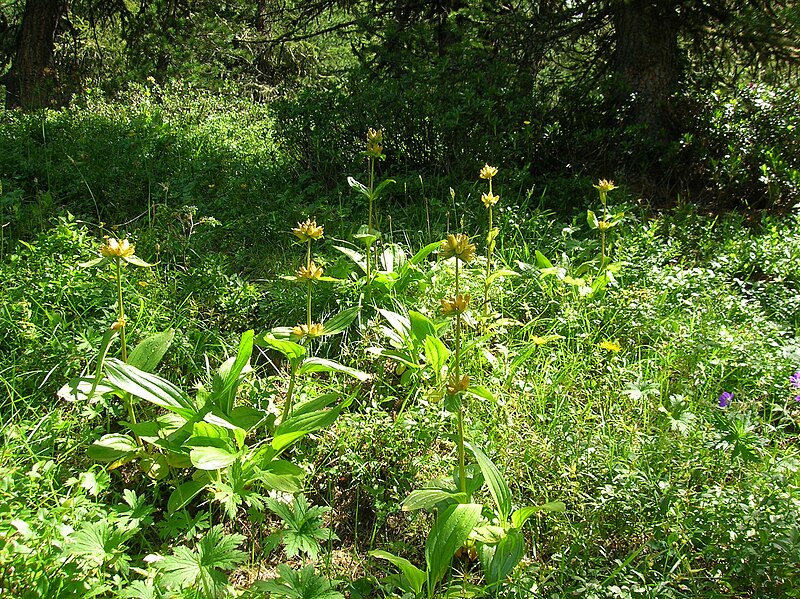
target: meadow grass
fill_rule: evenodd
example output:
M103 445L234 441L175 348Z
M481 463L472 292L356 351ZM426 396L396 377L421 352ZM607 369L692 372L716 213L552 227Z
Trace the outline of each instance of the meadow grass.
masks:
M239 130L223 119L177 121L141 107L124 116L128 127L139 123L180 160L172 173L163 164L119 165L140 176L137 202L123 207L126 189L117 188L97 217L147 214L112 231L135 242L137 254L156 266L124 271L129 346L170 328L176 335L156 372L194 397L198 384L213 389L215 373L250 328L260 334L306 322L309 298L314 319L326 323L347 308L360 307L345 333L300 341L310 353L372 375L363 383L336 370L298 378L295 406L330 391L353 401L333 423L305 435L285 456L307 474L302 491L313 505L332 508L322 519L278 519L258 497L282 498L263 478L238 486L214 469L214 491L171 513L167 504L174 487L188 479L187 466L172 465L165 479L132 462L109 469L86 453L106 432L124 433L127 411L114 394L69 402L57 393L69 378L93 372L102 338L117 315L116 281L111 272L78 267L96 255L103 232L89 202L77 218L63 211L32 225L14 221L16 239L4 241L0 275L4 299L0 314L0 435L0 588L11 596L227 596L235 591L282 597L280 588L252 585L257 578L276 578L275 565L288 561L297 574L280 574L286 597L299 576L318 576L316 597L412 597L389 565L368 555L372 550L389 551L419 566L426 564L426 539L438 516L402 509L408 494L461 469L452 395L459 395L465 437L495 463L510 487L514 508L563 501L566 511L536 513L523 528L524 555L503 584L486 591L487 575L467 550L485 543L473 535L441 578L426 584L455 596L488 593L501 597L793 597L800 557L800 463L796 449L800 409L794 375L799 369L800 215L706 214L691 205L651 214L629 202L622 180L607 197L621 221L601 239L586 221L586 210L598 201L590 180L571 208L548 203L548 193L503 188L502 167L492 182L500 196L491 225L500 228L490 265L486 260L486 220L478 175L451 194L439 181L423 182L424 191L395 206L387 198L368 203L384 238L365 254L372 264L366 273L340 252L366 218L367 204L346 191L302 201L305 193L271 173L249 176L255 159L277 149L258 146L251 130L234 146ZM462 230L478 244L476 261L459 267L460 291L474 298L457 342L454 322L441 318L441 301L453 292L454 266L433 252L407 271L408 280L389 276L379 257L391 241L409 258L426 245ZM287 389L288 363L275 341L253 349L250 372L239 384L237 403L279 419ZM102 106L94 111L49 115L48 171L51 182L75 169L62 156L81 147L69 131L93 132L97 120L117 123ZM427 333L452 351L460 341L460 369L476 388L463 394L446 391L449 357L439 364L428 337L399 336L389 319L412 310L434 323ZM313 258L334 280L299 286L280 277L297 271L307 248L290 231L309 216L326 227ZM277 543L306 534L322 541L313 558L317 574L300 570L301 560L285 558ZM97 201L109 175L87 167L68 184L92 188ZM29 201L17 207L16 220L42 198L21 175ZM469 500L488 509L494 490L478 485ZM268 428L260 425L247 432L245 447L259 447ZM160 182L165 200L142 192L144 181ZM218 498L226 493L241 500L229 515ZM163 411L140 401L143 417L163 417ZM3 143L35 143L18 131ZM515 271L486 284L491 269ZM31 147L25 169L41 160ZM212 558L211 541L228 551ZM484 292L493 313L482 318ZM181 179L184 197L172 197ZM470 477L477 462L467 453Z

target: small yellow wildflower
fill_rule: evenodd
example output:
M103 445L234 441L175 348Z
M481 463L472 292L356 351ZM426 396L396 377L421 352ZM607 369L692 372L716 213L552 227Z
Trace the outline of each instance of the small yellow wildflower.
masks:
M324 325L320 323L312 323L310 327L306 324L300 324L292 328L292 336L301 339L305 337L314 338L323 334L324 330Z
M135 247L126 239L120 241L115 238L106 238L106 244L102 245L100 249L101 256L108 257L124 258L134 255Z
M149 284L147 281L138 281L138 285L142 287L146 287L150 285Z
M381 145L382 141L382 130L376 130L369 128L367 135L367 145L366 154L371 157L376 158L381 158L383 149Z
M120 317L110 326L111 330L118 331L122 329L126 326L126 320L124 317Z
M491 180L495 176L496 176L498 172L498 168L487 164L479 170L479 174L480 178L485 179Z
M315 219L308 219L302 223L298 222L297 227L292 229L293 234L302 242L307 242L311 240L317 240L323 236L323 226L317 226Z
M614 353L618 353L622 349L620 345L616 342L608 341L603 341L598 345L602 348L606 350Z
M601 179L598 184L593 186L602 194L605 194L612 190L617 188L613 182L605 179Z
M608 230L612 225L613 224L609 221L603 220L599 220L597 224L597 228L602 231Z
M459 313L463 313L468 309L470 301L470 293L465 294L459 294L455 297L447 298L441 300L442 309L445 316L451 316Z
M323 273L323 268L318 266L312 261L309 266L302 266L296 273L296 277L298 281L306 281L317 280L321 278Z
M442 240L440 250L444 258L450 258L454 256L464 262L470 262L475 258L476 248L475 244L470 244L468 236L459 233L457 234L449 234L446 240Z
M482 193L481 199L485 207L488 208L497 204L500 199L500 197L491 193Z
M468 374L464 374L460 379L453 375L450 376L447 385L447 390L448 394L453 395L460 392L466 391L469 386L470 379Z

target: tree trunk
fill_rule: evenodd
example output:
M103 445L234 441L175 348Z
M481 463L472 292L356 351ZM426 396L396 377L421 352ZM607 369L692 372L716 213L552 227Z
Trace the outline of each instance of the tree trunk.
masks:
M27 0L24 14L16 46L16 54L11 68L5 77L6 89L6 108L21 107L25 109L33 109L47 106L49 101L49 90L53 77L51 66L53 56L55 35L59 20L66 6L65 0Z
M643 126L646 138L665 142L675 127L670 108L670 98L676 90L678 81L678 38L679 18L675 10L675 3L668 0L626 0L617 6L614 13L615 43L614 68L619 80L620 88L617 100L621 108L630 105L629 124Z

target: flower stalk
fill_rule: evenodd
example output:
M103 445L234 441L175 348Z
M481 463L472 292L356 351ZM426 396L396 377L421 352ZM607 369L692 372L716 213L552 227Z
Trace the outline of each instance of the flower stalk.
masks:
M452 234L441 244L441 253L445 259L455 257L455 294L453 298L442 300L442 306L446 316L455 315L455 348L453 372L448 381L447 388L448 395L457 398L457 430L458 474L460 491L467 494L465 460L464 418L462 400L463 393L469 386L469 375L462 375L460 368L461 354L462 315L468 308L470 298L469 294L460 294L460 262L471 262L475 256L475 246L469 243L468 236L461 234Z

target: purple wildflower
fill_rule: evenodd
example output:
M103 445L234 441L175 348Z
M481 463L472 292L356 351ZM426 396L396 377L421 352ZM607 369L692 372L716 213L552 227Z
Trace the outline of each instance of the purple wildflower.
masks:
M795 400L796 402L800 402L800 395L796 396L795 395Z
M793 387L800 388L800 371L799 371L797 372L796 372L792 375L790 375L789 380Z
M724 408L728 406L731 402L733 400L734 394L729 392L724 392L720 395L719 400L719 407Z

